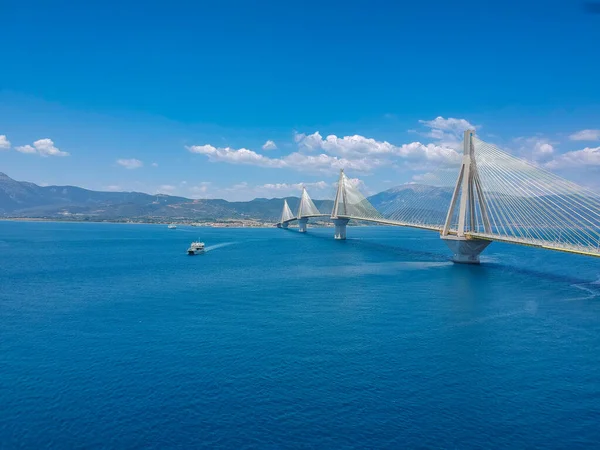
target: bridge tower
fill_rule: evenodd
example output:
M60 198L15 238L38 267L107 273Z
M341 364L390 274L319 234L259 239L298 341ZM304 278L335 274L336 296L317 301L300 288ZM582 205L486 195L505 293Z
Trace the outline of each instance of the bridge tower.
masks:
M350 219L342 217L348 215L346 192L344 170L341 168L333 210L332 211L331 218L335 226L335 231L334 238L340 240L346 240L346 227Z
M279 222L277 225L278 228L288 228L290 219L293 219L293 215L289 206L286 199L284 199L284 203L281 217Z
M477 222L480 217L485 233L492 233L485 199L477 166L472 139L474 130L466 130L464 134L463 147L463 157L458 177L441 236L453 253L453 261L459 263L479 264L479 257L482 251L491 243L487 240L469 238L468 231L477 231ZM457 205L458 207L458 224L455 232L451 228Z
M297 215L298 220L299 232L304 233L307 231L308 217L304 217L305 214L308 214L308 211L303 211L306 209L305 205L310 199L307 192L305 187L303 185Z

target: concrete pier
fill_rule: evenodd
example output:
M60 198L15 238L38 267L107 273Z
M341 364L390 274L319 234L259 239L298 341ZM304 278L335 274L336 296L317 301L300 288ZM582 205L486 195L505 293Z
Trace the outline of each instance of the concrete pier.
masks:
M452 259L455 263L476 264L480 264L480 255L483 251L491 242L491 241L476 239L468 239L461 237L447 235L442 237L445 242L453 253L453 257Z
M299 232L304 233L308 230L307 229L308 218L299 218L298 221Z
M346 227L349 221L349 219L332 219L333 222L335 226L335 231L334 238L340 240L345 240L346 238Z

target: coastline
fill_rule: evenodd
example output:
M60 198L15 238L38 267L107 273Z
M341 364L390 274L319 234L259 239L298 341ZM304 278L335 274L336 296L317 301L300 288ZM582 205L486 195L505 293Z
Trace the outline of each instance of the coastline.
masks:
M125 224L138 224L163 225L174 224L178 226L186 226L222 228L266 228L273 227L274 223L255 220L235 220L235 219L219 221L192 221L182 220L178 221L174 220L156 220L139 218L133 219L72 219L50 218L11 217L0 217L0 221L21 222L48 222L71 223L102 223Z

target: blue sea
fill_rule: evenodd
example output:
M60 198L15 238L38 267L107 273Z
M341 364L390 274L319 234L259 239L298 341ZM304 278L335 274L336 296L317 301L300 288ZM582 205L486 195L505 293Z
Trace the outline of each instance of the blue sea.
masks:
M150 225L0 222L0 449L85 448L154 449L191 448L600 448L600 259L493 243L485 252L480 266L456 265L449 261L450 252L435 233L391 227L348 227L348 241L334 241L332 228L311 228L305 236L291 229L217 229ZM188 256L184 253L192 240L202 239L209 249L204 255Z

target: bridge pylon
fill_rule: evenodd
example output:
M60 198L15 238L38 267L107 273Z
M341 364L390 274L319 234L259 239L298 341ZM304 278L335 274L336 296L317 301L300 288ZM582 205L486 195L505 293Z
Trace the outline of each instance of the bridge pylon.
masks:
M284 199L284 203L282 213L280 219L280 220L277 224L278 229L279 228L288 228L289 224L290 221L294 219L293 213L291 211L288 204L286 199Z
M346 240L346 229L349 219L343 217L339 217L340 215L344 216L348 214L346 193L344 169L340 169L340 174L333 208L331 216L331 220L333 221L335 228L334 238L337 240Z
M299 232L303 233L307 231L307 226L309 217L313 217L321 215L314 203L310 197L305 187L303 186L297 213L296 217L298 218Z
M472 139L474 134L474 130L466 130L464 134L463 147L463 157L457 181L453 193L452 198L443 229L441 233L442 238L453 252L453 261L459 263L479 264L479 257L482 251L490 244L489 240L469 238L466 233L470 231L477 231L477 222L480 218L486 233L492 232L482 185L477 167ZM456 233L451 229L457 206L458 208Z

